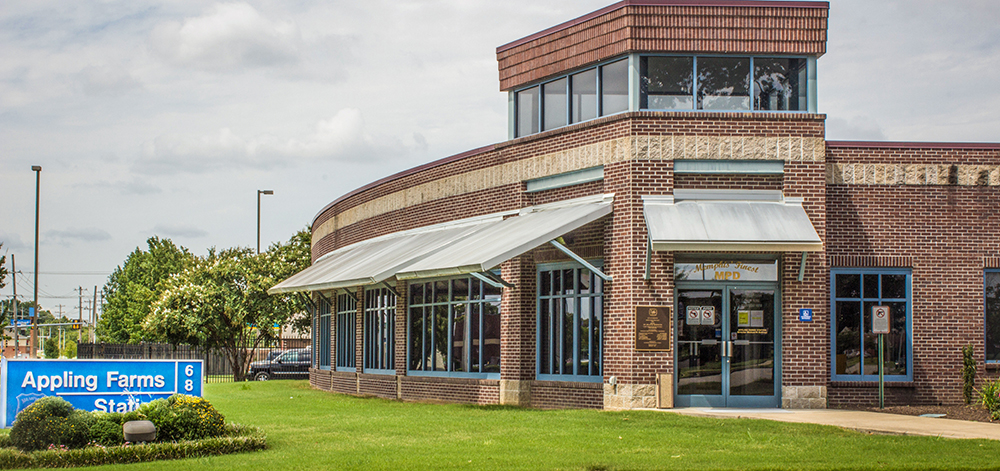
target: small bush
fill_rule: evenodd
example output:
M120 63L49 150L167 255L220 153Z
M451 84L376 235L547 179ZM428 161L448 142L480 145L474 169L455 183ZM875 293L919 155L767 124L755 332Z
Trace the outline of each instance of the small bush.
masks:
M972 345L968 345L962 348L963 356L963 365L962 372L964 385L963 386L963 397L966 404L971 404L973 396L974 386L976 371L976 362L974 356L974 348Z
M60 445L71 448L85 447L89 440L89 428L94 419L91 413L74 409L72 405L63 399L53 396L39 399L18 414L11 429L10 438L14 446L23 451L29 451L45 449L50 445Z
M221 436L225 431L225 423L224 416L213 407L210 402L202 398L180 394L176 394L169 397L166 402L169 407L176 415L175 423L171 424L183 432L182 436L175 439L196 439Z
M124 443L124 439L122 426L125 421L123 414L117 413L94 413L94 423L90 427L90 439L92 443L104 446L116 446Z
M267 449L266 438L257 427L237 426L225 426L223 436L195 441L188 441L107 447L97 446L65 451L50 450L25 453L10 449L0 449L0 469L18 469L48 467L69 467L132 463L227 454Z
M983 389L979 391L979 402L985 406L990 412L991 420L996 420L1000 419L1000 379L993 381L989 381L984 384Z

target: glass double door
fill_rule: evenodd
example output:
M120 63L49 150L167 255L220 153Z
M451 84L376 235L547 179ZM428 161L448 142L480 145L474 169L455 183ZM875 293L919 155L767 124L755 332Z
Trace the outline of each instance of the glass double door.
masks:
M780 309L776 300L776 288L772 285L732 285L712 285L704 288L680 288L677 292L677 306L675 318L676 345L675 404L680 407L743 407L747 408L780 407L780 345L774 341L780 338Z

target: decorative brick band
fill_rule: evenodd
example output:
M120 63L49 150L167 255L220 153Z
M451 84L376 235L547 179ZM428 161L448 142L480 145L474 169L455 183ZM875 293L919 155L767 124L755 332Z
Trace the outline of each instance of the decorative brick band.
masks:
M985 256L983 262L983 268L1000 268L1000 257L993 257Z
M909 256L870 256L848 255L830 255L830 266L834 268L839 267L862 268L908 268L913 266L913 258Z
M1000 186L1000 166L994 165L915 164L891 164L827 163L827 184L886 185L949 185L972 186Z
M567 172L629 160L671 160L692 159L822 161L825 157L824 139L817 137L752 137L730 136L640 136L619 138L532 157L450 176L401 190L350 208L332 217L313 229L313 242L317 241L343 227L382 214L426 202Z

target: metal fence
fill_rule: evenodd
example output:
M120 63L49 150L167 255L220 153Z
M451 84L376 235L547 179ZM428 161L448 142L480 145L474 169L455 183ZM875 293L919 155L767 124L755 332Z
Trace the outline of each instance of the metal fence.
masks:
M158 343L119 344L103 343L80 343L77 348L77 358L82 359L166 359L203 360L205 382L234 382L233 369L223 351L216 349L208 349L186 345L174 345ZM292 338L294 339L282 339L269 346L253 349L250 361L262 361L272 359L286 349L309 347L310 339Z

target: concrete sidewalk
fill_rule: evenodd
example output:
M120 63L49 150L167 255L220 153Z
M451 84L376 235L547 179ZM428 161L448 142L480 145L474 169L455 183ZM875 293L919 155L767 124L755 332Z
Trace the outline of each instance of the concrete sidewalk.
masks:
M661 411L693 416L720 418L748 418L800 423L808 423L835 426L854 430L877 433L908 435L935 436L950 438L964 438L1000 440L1000 424L987 423L943 418L934 418L871 412L834 409L743 409L677 408L675 409L654 409Z

